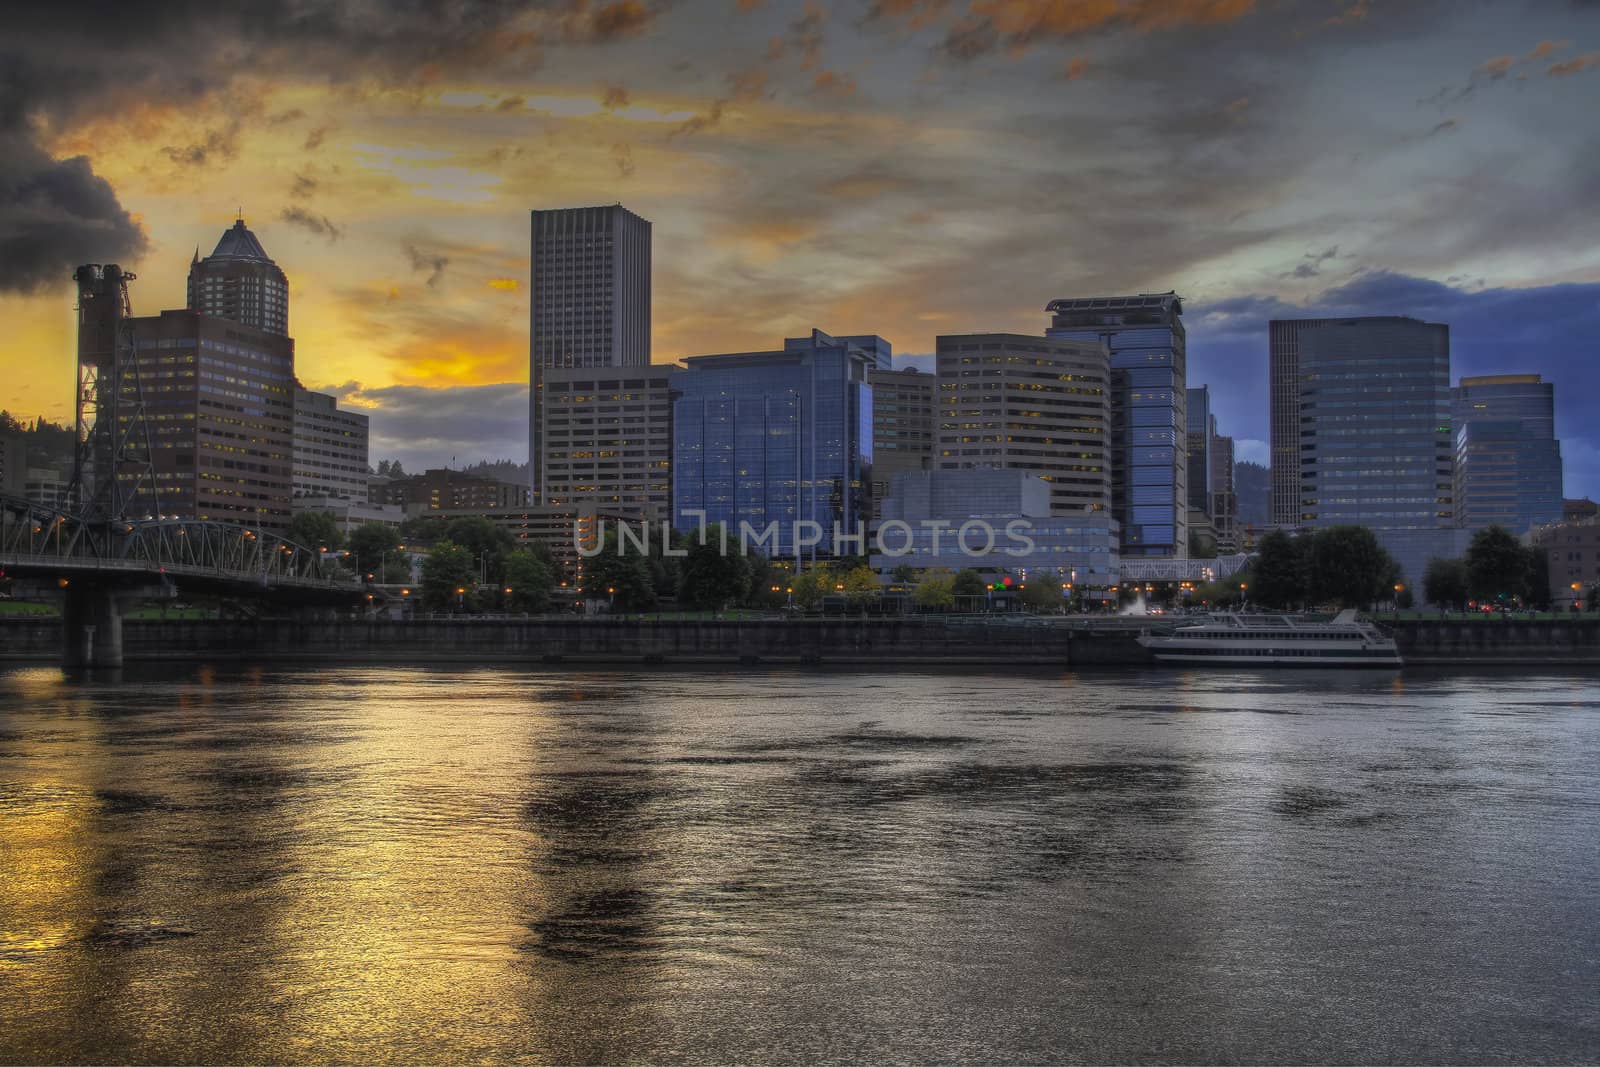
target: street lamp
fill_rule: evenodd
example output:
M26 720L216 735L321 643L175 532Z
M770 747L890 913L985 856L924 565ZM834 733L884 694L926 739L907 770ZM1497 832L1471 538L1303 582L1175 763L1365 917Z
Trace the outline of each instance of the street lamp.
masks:
M459 586L455 589L458 596L458 613L464 612L464 599L465 587Z

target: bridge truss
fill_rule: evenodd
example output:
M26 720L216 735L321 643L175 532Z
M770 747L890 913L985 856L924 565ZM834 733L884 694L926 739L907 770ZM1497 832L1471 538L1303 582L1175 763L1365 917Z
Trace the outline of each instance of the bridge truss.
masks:
M225 523L198 520L100 521L14 497L0 495L0 568L62 575L120 573L208 579L234 586L262 586L357 590L361 581L318 552L267 532Z

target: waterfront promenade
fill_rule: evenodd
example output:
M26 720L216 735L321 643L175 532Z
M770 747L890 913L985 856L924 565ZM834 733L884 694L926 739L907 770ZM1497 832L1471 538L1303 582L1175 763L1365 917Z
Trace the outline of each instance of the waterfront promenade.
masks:
M1093 617L1070 619L1012 615L879 618L726 619L641 616L581 619L568 616L354 621L138 619L126 623L125 643L129 661L315 661L345 663L472 662L678 666L712 664L909 667L1006 664L1043 667L1122 668L1154 666L1150 655L1134 640L1141 630L1173 626L1178 618ZM1600 667L1600 618L1475 618L1377 620L1394 634L1406 663L1411 666L1484 665ZM0 661L48 662L59 657L60 622L49 617L0 618Z

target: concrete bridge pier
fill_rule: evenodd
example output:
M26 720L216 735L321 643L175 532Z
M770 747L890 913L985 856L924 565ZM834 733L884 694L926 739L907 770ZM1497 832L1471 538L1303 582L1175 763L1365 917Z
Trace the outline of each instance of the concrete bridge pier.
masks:
M62 666L68 669L95 668L119 668L123 666L123 616L130 602L175 596L175 590L170 584L134 587L75 581L63 588L62 616L63 638Z

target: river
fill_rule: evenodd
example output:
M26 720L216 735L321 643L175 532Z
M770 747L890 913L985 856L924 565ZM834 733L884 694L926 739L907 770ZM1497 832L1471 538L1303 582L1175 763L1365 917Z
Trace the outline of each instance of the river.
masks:
M1594 1062L1600 1059L1600 689L1589 676L1157 672L1103 674L516 671L498 668L139 668L117 683L65 680L57 669L0 669L0 1062L535 1062Z

